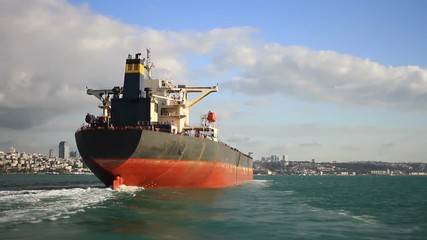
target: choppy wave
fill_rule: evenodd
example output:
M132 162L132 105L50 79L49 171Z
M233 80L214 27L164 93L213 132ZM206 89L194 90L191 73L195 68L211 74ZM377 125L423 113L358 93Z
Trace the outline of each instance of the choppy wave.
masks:
M425 178L404 177L382 178L315 176L306 177L294 176L260 176L250 183L237 187L222 189L147 189L123 186L116 190L106 188L93 176L3 176L3 182L0 174L0 234L2 239L119 239L123 238L148 239L326 239L427 239L425 215L419 214L426 211L426 192Z
M354 219L363 223L372 225L379 224L377 220L372 216L366 214L362 215L356 215L351 213L351 212L344 210L340 210L338 213L339 215L347 217Z

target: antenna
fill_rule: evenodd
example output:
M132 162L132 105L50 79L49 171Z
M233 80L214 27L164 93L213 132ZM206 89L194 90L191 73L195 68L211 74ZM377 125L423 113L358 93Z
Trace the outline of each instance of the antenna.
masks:
M148 73L148 77L151 78L151 65L150 67L151 63L151 49L147 48L146 51L147 52L146 63L144 66Z

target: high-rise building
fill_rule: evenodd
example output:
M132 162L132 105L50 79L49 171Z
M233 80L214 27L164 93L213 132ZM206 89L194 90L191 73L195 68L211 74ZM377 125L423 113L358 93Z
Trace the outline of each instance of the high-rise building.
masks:
M290 160L288 160L288 156L289 155L285 154L282 156L282 160L286 161L286 162Z
M49 149L49 158L53 158L53 149Z
M282 161L284 166L288 166L289 165L289 161L288 156L287 154L284 154L282 158Z
M59 158L61 158L65 159L69 158L69 152L70 154L68 142L66 141L61 141L59 144Z

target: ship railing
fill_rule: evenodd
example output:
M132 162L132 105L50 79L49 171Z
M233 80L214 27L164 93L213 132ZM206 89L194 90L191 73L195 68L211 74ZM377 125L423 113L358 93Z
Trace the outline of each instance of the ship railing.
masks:
M246 154L242 152L236 148L232 147L227 144L223 142L219 142L221 143L227 147L245 156L251 159L253 158L247 154Z
M133 126L127 126L99 125L84 125L79 128L78 131L85 131L104 130L108 130L112 131L117 130L145 130L154 131L167 132L171 132L171 125L166 123L155 123L149 124L147 123L139 122L137 123L141 125Z

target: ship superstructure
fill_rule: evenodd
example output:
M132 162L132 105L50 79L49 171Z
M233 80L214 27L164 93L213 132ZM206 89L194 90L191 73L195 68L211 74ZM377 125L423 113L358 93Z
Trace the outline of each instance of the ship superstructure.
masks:
M133 59L131 54L126 61L124 86L111 89L104 89L98 90L88 89L87 94L96 96L102 103L102 116L98 118L91 118L89 123L99 126L152 126L158 128L163 131L180 134L198 135L197 131L210 137L215 140L217 139L218 129L212 125L213 122L212 111L206 115L206 120L202 126L190 126L189 121L190 109L210 93L218 91L218 86L206 87L187 87L184 85L173 85L173 80L159 79L153 79L151 76L151 70L154 66L150 59L150 50L147 48L147 57L140 59L141 53L136 54ZM188 97L189 93L200 93L190 101Z

